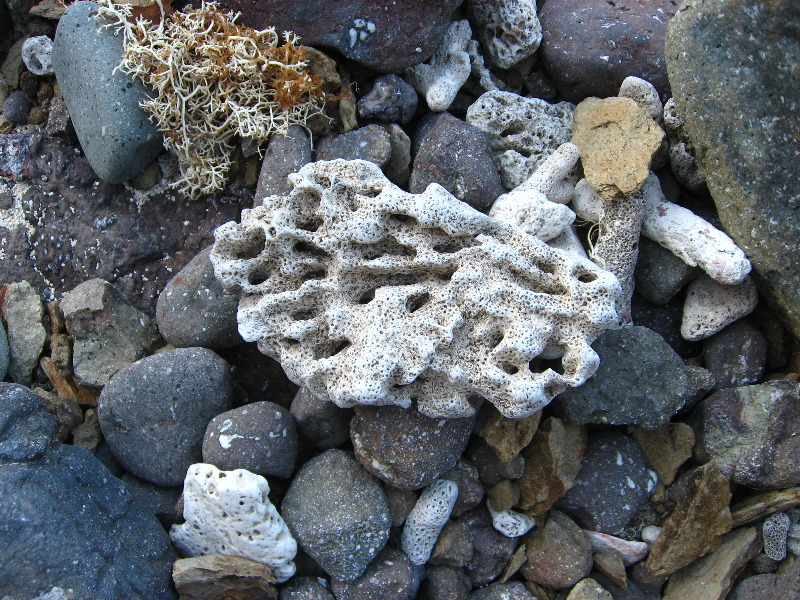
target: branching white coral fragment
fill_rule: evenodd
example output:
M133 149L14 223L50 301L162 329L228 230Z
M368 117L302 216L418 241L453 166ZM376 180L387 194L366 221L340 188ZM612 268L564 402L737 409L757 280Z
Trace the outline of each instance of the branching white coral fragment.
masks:
M272 133L285 133L290 124L304 124L309 117L321 112L324 98L319 79L309 73L304 50L296 44L298 39L290 33L284 33L284 44L279 46L279 37L273 28L260 31L234 23L238 15L222 13L215 2L203 3L200 9L187 8L155 23L140 18L132 23L131 7L104 1L97 16L108 21L105 26L120 28L125 35L124 54L120 69L139 78L154 91L153 97L141 104L142 108L151 115L164 135L166 147L179 156L182 179L175 184L188 196L195 197L221 190L233 161L231 157L236 136L253 140L258 144L265 142Z
M509 509L499 511L495 511L488 500L487 507L492 519L493 527L504 536L511 538L519 537L525 534L535 526L535 520L531 516Z

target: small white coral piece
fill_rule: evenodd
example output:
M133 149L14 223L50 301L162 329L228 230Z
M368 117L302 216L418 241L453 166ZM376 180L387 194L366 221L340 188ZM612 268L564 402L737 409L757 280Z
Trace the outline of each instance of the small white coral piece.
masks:
M706 187L706 176L689 142L685 132L683 120L678 113L674 98L670 98L664 105L663 114L663 119L670 143L669 158L671 167L675 177L692 191L703 191Z
M549 201L541 192L534 190L519 191L514 190L498 197L489 212L492 217L519 227L531 235L544 241L548 241L560 235L575 219L575 213L567 206Z
M764 521L762 531L763 539L764 553L770 558L777 561L781 561L786 557L787 547L787 540L792 523L790 517L785 513L779 512L773 514Z
M718 332L728 325L752 312L756 307L758 300L758 292L752 279L748 277L738 285L723 285L707 277L700 277L689 284L683 310L681 329L681 335L685 340L695 341L704 339Z
M574 170L580 158L580 150L575 144L568 142L558 147L544 162L540 164L532 175L514 190L520 190L535 189L542 193L552 202L564 204L569 203L574 192L574 186L567 179Z
M23 62L28 70L36 75L41 76L53 74L51 58L53 43L51 39L47 36L42 35L28 38L23 44L21 50Z
M551 104L537 98L527 98L511 92L495 90L482 94L467 110L467 121L486 134L504 185L508 190L517 187L532 175L542 163L562 145L570 141L572 134L574 105L566 102Z
M583 530L584 534L588 537L591 544L593 552L597 553L612 549L619 552L625 566L630 566L644 559L648 554L650 549L648 543L622 539L618 537L603 533L589 530Z
M633 100L648 113L651 118L658 122L662 121L663 106L656 88L649 82L636 76L628 76L623 80L618 93L618 97L626 97Z
M642 234L668 249L690 266L698 266L719 283L730 285L741 283L751 270L751 265L744 253L729 236L689 210L666 200L656 175L651 173L639 193L644 196L645 201ZM576 185L572 206L579 217L598 223L603 214L603 201L584 178Z
M468 20L462 20L451 24L437 49L434 53L429 64L420 64L407 70L404 76L414 88L425 97L430 110L440 112L448 109L471 72L470 56L467 51L472 35Z
M295 573L295 566L292 561L296 554L297 545L284 521L268 499L269 487L265 478L242 469L222 471L210 464L198 463L190 467L184 482L184 513L185 523L171 526L170 538L186 557L193 557L218 553L244 557L269 566L278 582L286 581Z
M403 529L401 541L402 549L408 557L412 565L422 565L427 562L442 529L448 520L455 504L458 494L458 485L452 481L439 479L425 488L407 518Z
M538 49L542 39L542 29L538 19L535 0L470 0L470 10L475 20L480 26L478 30L481 41L495 64L502 69L507 69L531 55Z
M519 537L525 534L535 526L535 520L531 516L509 509L500 511L496 511L491 507L491 502L487 501L487 507L492 519L493 527L504 536L511 538Z
M475 413L470 400L477 394L492 402L506 417L524 417L539 410L568 386L581 385L596 371L599 360L589 344L616 321L614 303L620 289L616 278L591 262L549 247L521 230L476 211L433 183L422 194L409 194L391 183L372 162L340 160L308 164L290 178L295 188L288 196L269 196L259 208L243 211L241 223L228 223L217 229L211 258L217 277L226 289L241 293L238 315L240 333L247 341L258 341L260 350L277 359L293 382L302 383L317 397L328 398L341 407L393 404L409 408L415 399L420 412L433 417L462 417ZM538 368L534 360L549 346L562 349L561 369Z

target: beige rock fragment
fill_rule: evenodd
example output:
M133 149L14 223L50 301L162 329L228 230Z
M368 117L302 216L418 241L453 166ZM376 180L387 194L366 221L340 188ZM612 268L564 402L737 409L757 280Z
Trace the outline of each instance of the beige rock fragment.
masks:
M595 569L606 576L615 584L623 589L627 589L627 575L621 554L616 550L610 549L594 554L593 558Z
M516 481L520 489L519 507L534 515L542 515L575 484L582 458L586 448L587 438L586 428L569 424L552 416L544 422L523 454L526 461L522 477Z
M760 551L761 543L756 529L752 527L729 532L723 539L722 545L715 551L674 574L670 577L661 600L725 600L737 577L751 559Z
M37 364L45 343L46 333L43 323L44 308L39 295L27 281L7 284L0 288L0 311L6 330L9 352L8 375L13 382L23 385L30 385L33 371Z
M664 138L664 133L654 120L633 99L621 97L603 99L587 98L575 108L572 142L580 149L585 176L593 188L606 200L631 196L639 190L649 175L651 160Z
M800 487L766 492L753 496L732 506L731 511L733 527L737 527L759 521L774 513L794 508L800 506Z
M501 462L508 463L530 443L539 426L541 418L541 411L530 416L518 419L508 419L498 412L494 410L489 419L478 433L496 453Z
M752 279L748 276L738 285L724 285L708 277L700 277L689 284L684 305L681 327L681 335L685 340L696 341L710 337L735 321L751 313L756 307L758 300L758 292Z
M613 600L611 594L607 591L594 580L589 577L577 583L570 592L565 600Z
M635 76L628 76L623 80L618 93L618 97L626 97L635 101L640 107L644 109L653 120L657 122L661 120L663 116L663 105L660 99L658 91L650 82Z
M498 511L502 511L512 508L518 503L520 495L520 490L516 483L511 480L505 479L492 486L487 492L488 500L493 508Z
M649 547L646 543L633 540L627 540L605 533L587 530L583 530L585 535L589 538L592 548L595 553L600 553L611 550L619 553L621 560L626 567L637 563L645 558L649 551Z
M242 557L219 554L211 554L204 556L177 560L173 565L173 580L180 596L181 600L273 600L277 598L277 591L274 585L275 579L266 565Z
M729 506L731 494L728 482L712 461L684 475L675 485L683 484L683 492L678 499L673 510L663 523L661 533L652 546L650 554L645 564L655 575L669 575L683 568L718 547L724 534L730 530L732 521Z
M632 434L644 453L647 466L656 472L660 482L666 486L672 483L678 470L692 455L696 439L694 431L690 426L684 423L677 422L666 424L657 430L650 431L637 427Z

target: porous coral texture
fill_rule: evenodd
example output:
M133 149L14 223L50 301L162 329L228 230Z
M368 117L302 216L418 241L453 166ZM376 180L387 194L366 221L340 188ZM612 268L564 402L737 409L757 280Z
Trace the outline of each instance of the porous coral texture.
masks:
M345 407L361 404L410 406L415 398L420 411L430 416L461 417L474 413L471 398L484 396L507 417L528 417L568 386L580 385L597 370L598 358L589 343L617 320L613 305L620 290L616 277L588 261L551 248L520 230L480 213L432 183L422 194L409 194L389 182L372 162L338 160L309 164L290 177L295 189L287 196L269 196L261 207L243 211L241 224L230 222L218 228L212 256L216 275L226 289L241 292L238 316L240 333L247 341L258 341L261 351L279 360L290 378L307 386L313 394ZM548 345L564 351L560 363L548 363L539 357Z
M402 548L413 565L423 565L428 561L442 529L447 522L455 504L458 494L458 487L455 482L443 479L438 479L423 490L416 504L409 514L403 529L401 541Z
M469 4L469 9L479 26L479 34L481 41L496 65L503 69L507 69L531 55L538 49L542 39L542 29L538 19L535 0L472 0Z
M189 468L184 484L183 498L185 523L171 526L170 538L186 557L222 554L244 557L268 565L278 582L287 581L295 572L295 565L292 561L296 555L297 545L283 520L269 500L268 495L270 488L265 478L245 470L221 471L211 464L197 463Z
M537 98L527 98L511 92L495 90L482 94L467 110L467 122L485 133L495 156L495 160L504 185L507 189L513 189L530 177L543 162L563 144L570 141L572 134L574 105L567 102L552 104Z
M273 133L285 134L290 124L303 124L310 116L320 113L325 98L319 78L309 72L305 50L296 44L298 38L285 32L283 45L274 29L256 30L235 23L237 15L222 13L215 2L203 3L200 9L186 8L154 23L140 18L132 23L130 6L116 5L106 0L98 14L108 20L106 25L123 29L125 41L121 70L139 78L154 91L153 97L141 104L142 108L151 115L164 135L164 145L178 155L182 178L176 184L183 193L194 198L222 189L232 162L231 154L237 137L251 140L260 146Z

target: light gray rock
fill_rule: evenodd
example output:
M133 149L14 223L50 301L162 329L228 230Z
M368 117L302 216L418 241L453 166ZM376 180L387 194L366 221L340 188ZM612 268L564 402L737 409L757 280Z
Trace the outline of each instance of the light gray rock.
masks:
M162 136L138 104L147 97L147 90L141 82L119 71L114 71L121 61L123 49L123 36L115 34L112 28L101 29L94 17L99 6L93 2L79 1L70 5L58 24L52 54L53 68L82 148L97 175L108 183L121 183L136 175L153 160L162 148Z
M33 371L36 367L46 339L46 334L43 324L44 309L39 295L27 281L3 285L3 298L0 305L7 336L9 359L7 368L8 374L14 382L26 385L31 383Z
M265 152L254 199L254 206L260 206L265 198L274 195L286 195L293 189L287 177L289 174L297 172L300 168L311 161L311 143L305 131L298 125L293 125L289 127L286 135L273 135L270 139Z
M0 324L0 381L4 380L9 366L9 346L6 331L1 321Z

